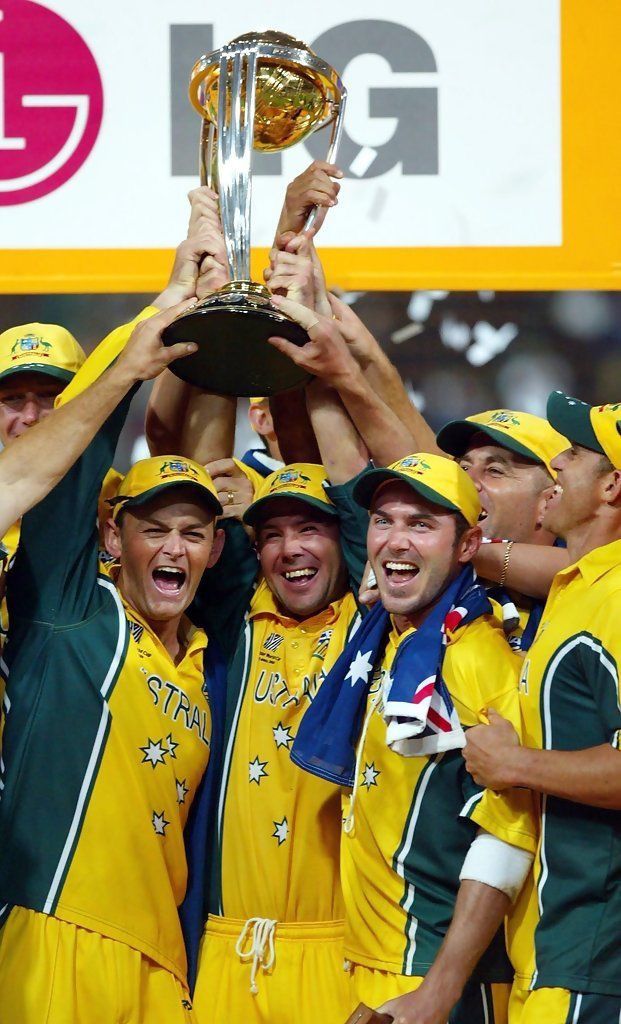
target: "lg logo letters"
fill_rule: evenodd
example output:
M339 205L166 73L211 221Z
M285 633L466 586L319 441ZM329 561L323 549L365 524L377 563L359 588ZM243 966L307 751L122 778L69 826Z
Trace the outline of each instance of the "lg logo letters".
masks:
M400 164L403 175L434 175L438 173L438 100L436 86L399 86L398 82L393 85L368 89L368 115L372 118L395 119L397 123L392 138L374 149L355 141L347 132L348 114L337 161L348 176L367 179L381 176ZM430 45L412 29L397 23L379 20L359 20L332 27L309 43L311 48L341 73L347 85L347 66L357 58L369 54L381 56L387 62L393 75L417 73L432 75L437 71L436 61ZM196 115L187 101L187 83L190 69L199 55L214 49L213 25L172 25L170 37L171 69L171 131L172 175L192 176L197 174L198 129ZM281 155L255 153L253 167L256 174L279 175L282 167ZM308 138L304 144L312 158L325 159L326 146L321 134Z

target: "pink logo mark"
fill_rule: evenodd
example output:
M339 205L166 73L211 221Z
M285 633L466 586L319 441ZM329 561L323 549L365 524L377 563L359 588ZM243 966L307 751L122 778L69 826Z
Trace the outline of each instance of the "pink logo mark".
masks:
M86 160L98 136L103 112L103 95L101 79L94 57L83 39L62 17L32 0L0 0L0 205L14 205L32 201L52 192L72 177Z

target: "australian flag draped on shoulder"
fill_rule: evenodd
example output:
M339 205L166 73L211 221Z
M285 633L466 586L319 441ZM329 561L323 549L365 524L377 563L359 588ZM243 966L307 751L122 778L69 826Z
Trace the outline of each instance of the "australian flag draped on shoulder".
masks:
M467 566L445 591L417 631L407 637L399 647L394 660L385 698L385 718L387 722L387 742L392 749L407 756L429 755L464 746L464 734L442 675L443 658L450 635L461 627L493 609L471 566ZM390 625L389 615L379 602L369 613L323 682L315 699L304 715L291 751L291 758L299 767L336 784L352 786L354 782L357 745L365 713L370 682L374 670L381 662Z

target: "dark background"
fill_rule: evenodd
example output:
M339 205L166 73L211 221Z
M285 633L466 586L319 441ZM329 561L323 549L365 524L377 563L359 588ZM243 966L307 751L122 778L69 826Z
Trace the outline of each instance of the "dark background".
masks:
M543 415L547 393L557 387L593 404L621 400L621 292L425 292L348 293L344 295L398 367L412 397L436 430L449 419L503 406ZM0 330L28 322L59 323L69 329L88 353L113 328L130 320L153 299L153 295L79 295L3 296L0 302ZM148 390L146 386L135 400L114 461L121 472L127 469L132 459L146 455L142 443L144 411ZM246 403L241 400L236 447L238 454L254 441L245 420Z

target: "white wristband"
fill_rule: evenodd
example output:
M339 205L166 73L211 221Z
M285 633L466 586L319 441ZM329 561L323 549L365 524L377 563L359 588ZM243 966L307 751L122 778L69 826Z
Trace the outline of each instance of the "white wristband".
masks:
M487 832L481 832L473 841L465 859L459 876L460 880L473 880L486 884L503 892L514 902L520 891L530 871L534 858L532 854L508 843Z

